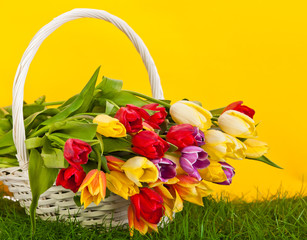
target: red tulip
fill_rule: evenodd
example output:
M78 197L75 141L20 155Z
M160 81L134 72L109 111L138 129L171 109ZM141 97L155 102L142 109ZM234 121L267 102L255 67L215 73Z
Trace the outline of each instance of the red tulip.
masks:
M92 150L90 145L85 142L78 139L68 139L65 144L64 149L64 155L65 159L69 162L69 164L80 170L82 169L81 164L86 164L88 161L88 156Z
M165 209L163 205L163 200L161 196L153 190L148 188L141 188L139 194L136 194L130 197L134 212L137 220L140 221L140 218L142 218L146 221L150 223L155 224L159 223L161 219L164 214Z
M117 112L115 116L125 127L127 131L127 133L132 133L139 132L143 127L142 123L143 121L142 119L148 120L151 116L143 109L127 103L126 107L121 107Z
M198 143L196 139L195 138L195 129L192 125L188 124L180 124L178 125L172 126L169 130L166 136L166 140L171 143L178 147L179 149L180 150L188 146L198 146Z
M152 127L156 129L160 129L160 127L159 127L164 121L167 115L167 113L164 107L157 107L160 105L157 103L153 103L146 105L141 108L151 110L157 112L152 115L151 115L149 119L145 121L147 123L152 126Z
M254 118L253 117L255 113L255 111L251 108L247 107L249 106L242 105L243 103L243 101L236 101L238 102L234 102L229 105L225 108L223 112L227 111L228 110L235 110L244 114L250 117L250 118Z
M75 168L72 166L69 167L65 169L61 169L57 177L56 184L58 186L60 185L67 189L69 189L73 191L75 193L77 192L80 186L86 175L86 174L83 170L79 170Z
M164 154L168 149L169 148L169 144L165 141L156 133L152 131L147 131L145 130L135 135L132 139L132 146L133 144L132 150L137 153L150 159L153 159L162 158Z

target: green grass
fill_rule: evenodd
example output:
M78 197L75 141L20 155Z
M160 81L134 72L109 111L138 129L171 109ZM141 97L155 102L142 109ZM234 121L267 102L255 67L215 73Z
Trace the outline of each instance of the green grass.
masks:
M184 210L176 215L175 221L169 224L164 228L159 228L159 234L155 233L144 236L136 233L133 239L196 239L253 239L257 240L262 239L307 239L307 197L296 196L289 198L285 195L280 194L265 201L257 201L250 203L242 201L215 200L211 198L204 199L204 207L200 207L190 204L185 204ZM37 231L34 239L130 239L129 234L127 229L120 227L107 231L105 227L101 226L96 226L91 229L83 228L76 222L72 220L64 222L59 220L54 222L37 220ZM23 210L18 204L7 199L0 198L0 239L30 239L30 220Z

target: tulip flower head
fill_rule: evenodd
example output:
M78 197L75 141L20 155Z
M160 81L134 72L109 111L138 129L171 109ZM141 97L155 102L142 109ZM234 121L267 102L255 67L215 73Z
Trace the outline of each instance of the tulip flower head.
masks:
M115 171L122 171L121 168L124 163L125 163L124 161L113 156L105 156L107 160L107 165L110 171L114 170Z
M150 159L153 159L162 158L165 153L169 148L169 144L164 140L156 133L151 131L142 131L132 137L132 150L137 153Z
M74 167L80 170L83 170L81 166L81 164L86 164L88 161L88 155L91 153L92 149L90 145L85 142L78 139L68 139L65 144L64 147L64 156L68 163Z
M208 153L205 152L202 148L195 146L188 146L181 150L180 164L183 170L188 173L191 177L195 177L199 182L201 179L201 177L198 172L197 169L202 169L207 167L211 164L208 158Z
M81 185L79 189L80 192L81 190L81 204L84 204L84 209L85 209L93 202L97 205L102 201L100 200L104 200L106 193L106 177L105 173L99 170L95 169L92 169L86 176Z
M179 180L179 182L173 185L176 190L181 198L184 200L198 205L203 206L203 203L202 198L209 195L211 191L208 187L204 181L198 181L197 179L190 176L184 175L178 175L176 176Z
M165 208L165 215L172 220L173 218L173 213L176 213L182 211L183 207L183 200L182 200L174 186L174 185L180 180L175 177L166 183L159 181L155 182L157 183L149 184L150 188L152 186L155 191L163 198L163 204Z
M170 128L166 136L166 140L171 143L178 147L179 149L180 150L188 146L199 146L204 144L204 141L203 132L189 124L178 124L180 125L175 125Z
M86 174L83 170L79 170L76 168L72 166L69 166L69 167L65 169L61 169L57 177L56 184L58 186L63 186L64 188L72 190L75 194L77 192L86 175Z
M246 147L244 143L237 139L229 135L217 130L209 130L205 132L205 134L206 144L201 147L208 153L211 160L216 161L220 161L224 162L229 159L242 160L244 159L246 155L245 156Z
M232 181L232 177L234 176L235 172L233 167L228 164L224 162L218 162L212 161L209 167L205 169L199 170L199 172L202 178L207 181L222 185L230 185Z
M246 152L246 157L251 158L258 158L262 156L268 152L269 148L268 144L264 142L254 139L248 139L244 141L244 143L246 146L247 147Z
M256 129L254 120L248 116L243 113L233 110L229 110L223 113L222 113L218 119L218 126L220 127L222 131L235 137L246 138L251 138L256 136Z
M159 172L159 179L163 182L165 182L172 178L174 178L176 175L176 164L172 161L166 158L159 158L161 159L157 159L151 160L152 164L153 162L157 168Z
M153 103L146 105L141 108L143 109L147 109L153 111L157 111L152 115L151 115L149 119L145 121L145 122L151 126L155 129L160 129L160 127L159 127L164 121L167 115L167 113L164 107L157 107L160 105L157 103Z
M244 114L250 117L250 118L254 118L253 117L255 113L255 111L251 108L247 107L249 106L242 105L243 103L243 101L236 101L238 102L234 102L229 105L225 108L223 112L225 112L229 110L235 110Z
M118 120L119 119L113 118L105 114L101 114L101 115L96 116L92 122L98 124L97 131L100 134L106 137L115 137L113 138L125 137L126 135L126 130L125 126Z
M139 187L143 187L142 186L141 182L145 182L147 183L154 182L158 180L159 173L157 167L150 161L147 158L143 157L136 156L136 157L131 158L125 162L121 168L125 173L127 177Z
M211 120L212 116L212 115L209 111L194 103L189 101L182 100L182 101L177 102L171 106L170 111L172 118L177 124L190 124L193 126L197 127L202 131L204 131L210 128L212 124Z
M137 107L131 104L127 104L126 107L121 107L117 112L115 116L121 123L125 126L127 133L135 133L140 131L143 127L142 122L144 121L141 119L149 120L150 116L144 109Z
M153 190L148 188L141 188L139 194L135 194L130 198L131 204L128 209L128 218L130 230L130 234L133 235L133 230L136 229L142 234L146 234L149 228L150 229L157 231L157 225L160 221L165 211L163 204L163 200L161 196Z
M110 171L110 174L107 173L106 176L107 184L107 188L112 192L122 197L128 201L128 197L132 196L139 193L139 189L136 184L129 179L127 177L123 172L115 171Z

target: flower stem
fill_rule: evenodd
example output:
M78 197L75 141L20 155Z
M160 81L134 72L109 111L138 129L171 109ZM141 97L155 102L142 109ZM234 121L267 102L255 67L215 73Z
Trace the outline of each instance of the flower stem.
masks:
M98 170L101 170L102 161L101 156L102 155L103 155L104 150L104 146L102 138L100 134L98 133L96 133L96 136L99 142L101 150L101 155L100 154L98 151L96 153L98 157Z
M122 90L124 91L134 95L137 96L144 98L151 101L155 103L157 103L165 107L170 108L171 106L171 105L163 101L156 99L140 93L128 90Z
M57 105L61 105L66 101L57 101L53 102L45 102L41 104L44 106L50 106Z

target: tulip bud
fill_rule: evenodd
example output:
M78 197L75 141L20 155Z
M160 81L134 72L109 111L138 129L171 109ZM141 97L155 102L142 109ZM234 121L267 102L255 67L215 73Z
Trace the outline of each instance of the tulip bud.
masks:
M249 158L258 158L262 156L268 152L269 148L267 143L254 139L248 139L243 143L245 144L247 148L246 152L246 156Z
M81 166L79 165L84 164L88 163L88 156L92 150L91 146L85 142L78 139L68 139L65 144L64 147L64 155L65 159L69 162L69 164L80 170L83 170Z
M73 191L75 193L77 192L80 186L86 175L86 173L82 170L84 169L78 170L79 169L72 167L74 166L70 166L66 169L61 169L57 177L56 184L58 186L60 185L67 189L69 189Z
M141 182L145 182L148 183L157 181L159 173L157 167L150 161L147 158L143 157L137 157L139 156L128 159L123 165L121 169L125 172L126 176L138 186L140 187L142 186Z
M176 175L176 164L172 161L166 158L161 158L159 159L155 159L150 161L155 164L155 165L159 171L159 178L162 182L166 182L170 179L174 178Z
M81 185L79 189L80 192L81 190L81 197L80 201L82 205L84 202L84 209L86 209L92 201L93 202L97 205L102 201L100 200L104 200L106 193L106 177L105 173L99 170L95 169L92 169L86 176Z
M138 193L139 193L139 189L136 185L136 184L126 177L126 176L123 172L115 171L110 171L110 174L106 174L107 186L108 189L112 192L122 197L127 200L128 200L128 197L132 196Z
M232 181L232 177L234 176L235 172L234 173L234 168L228 164L224 162L220 162L212 161L209 167L204 169L199 170L199 172L201 176L204 180L222 185L229 185Z
M255 111L251 108L247 107L249 106L242 105L243 103L243 101L236 101L238 102L234 102L230 104L225 108L223 112L230 110L235 110L244 114L250 117L250 118L254 118L253 117L255 113Z
M246 115L240 112L233 110L229 110L220 115L218 119L218 124L222 131L235 137L246 138L251 138L256 136L256 132L255 123L253 119Z
M180 164L182 168L185 172L189 174L189 176L197 178L200 182L201 178L197 170L198 169L202 169L207 167L211 164L208 158L208 153L205 152L202 148L195 146L189 146L184 148L181 152L182 154L180 158Z
M233 159L240 160L244 159L246 155L245 154L246 148L245 144L240 141L237 139L229 135L217 130L209 130L205 132L205 134L206 144L201 147L209 154L211 160L224 162L229 159Z
M122 123L120 123L118 119L110 117L110 116L103 114L96 116L92 122L98 124L97 131L97 132L106 137L115 137L113 138L125 137L126 135L126 129Z
M134 136L133 135L132 142L132 146L133 144L132 150L137 153L150 159L153 159L162 158L165 153L169 148L169 144L164 140L156 133L152 131L146 131L146 130L140 132Z
M197 127L201 130L204 131L210 128L212 124L211 121L212 115L209 111L194 103L189 101L183 101L185 100L177 102L171 106L170 111L171 116L174 121L178 124L190 124L193 126Z

